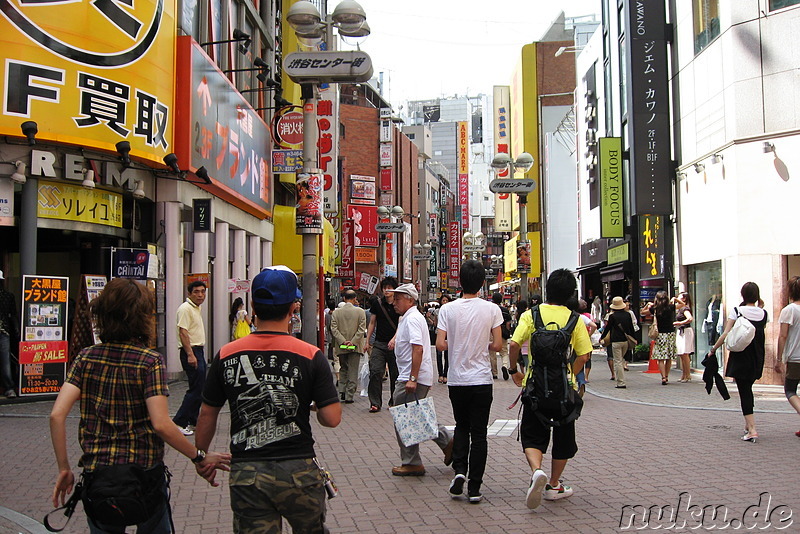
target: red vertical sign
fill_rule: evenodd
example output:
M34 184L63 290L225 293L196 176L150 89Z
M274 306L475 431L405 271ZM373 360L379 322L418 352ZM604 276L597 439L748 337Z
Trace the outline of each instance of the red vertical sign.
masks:
M355 239L353 222L349 220L345 220L342 224L342 232L341 265L337 267L337 276L342 277L355 277L355 248L354 243Z

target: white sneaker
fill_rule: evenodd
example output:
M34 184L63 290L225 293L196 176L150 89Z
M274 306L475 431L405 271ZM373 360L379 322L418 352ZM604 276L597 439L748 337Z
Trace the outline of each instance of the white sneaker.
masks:
M14 389L8 389L4 394L5 397L10 399L18 397Z
M548 483L545 488L543 497L547 500L557 500L570 497L573 493L573 491L571 487L563 484L560 480L558 487L553 487Z
M190 436L194 434L194 430L190 428L190 424L185 427L178 427L181 433L185 436Z
M547 475L540 469L536 469L532 475L530 485L526 494L526 506L530 509L536 509L541 503L544 488L547 483L548 479Z

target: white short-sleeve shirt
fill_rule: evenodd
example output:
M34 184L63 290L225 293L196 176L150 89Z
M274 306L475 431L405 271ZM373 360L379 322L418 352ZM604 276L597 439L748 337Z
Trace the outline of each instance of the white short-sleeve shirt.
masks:
M502 312L497 304L478 298L461 298L447 304L440 309L438 327L447 333L449 367L447 380L449 385L456 386L493 384L493 380L488 347L491 340L491 332L494 327L500 326L503 322Z
M423 351L422 360L417 380L418 384L429 386L433 384L433 368L431 354L430 334L426 320L416 307L412 307L401 317L395 337L395 352L398 369L398 381L409 381L411 374L413 345L420 345Z

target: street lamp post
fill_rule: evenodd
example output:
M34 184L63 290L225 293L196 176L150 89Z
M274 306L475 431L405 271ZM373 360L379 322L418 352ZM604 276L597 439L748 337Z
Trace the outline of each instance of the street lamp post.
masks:
M426 300L430 300L430 292L428 289L429 286L428 263L431 259L431 245L428 243L418 243L413 245L416 252L414 256L414 260L417 261L417 274L420 280L420 290L422 290L422 285L424 285L427 296ZM424 270L422 275L420 272L423 268L424 264Z
M515 171L526 173L530 170L534 163L534 159L528 152L522 152L515 161L508 153L498 153L491 162L491 166L498 174L508 168L509 176L513 178ZM530 191L518 192L520 228L519 226L520 243L528 242L527 217L527 196ZM520 298L527 300L528 296L528 283L527 279L528 271L520 272Z
M379 206L376 211L379 218L384 219L390 218L391 223L376 226L376 230L382 235L386 233L394 233L399 234L403 232L406 227L401 223L395 223L396 218L401 220L405 214L404 209L397 205L390 208L383 206ZM385 238L381 237L381 274L380 278L387 277L386 266L386 247ZM399 244L399 237L397 238L398 250L400 249ZM399 270L399 261L398 263L398 272Z
M324 21L316 7L310 1L302 0L292 5L287 14L287 20L294 30L299 39L307 43L312 40L326 39L326 46L335 45L332 29L337 28L339 34L344 36L361 37L369 35L369 28L366 24L366 16L362 7L353 0L342 0L331 15L326 14ZM302 261L303 279L302 286L305 304L302 308L302 339L311 344L318 344L316 327L317 312L322 310L323 304L320 298L318 286L317 254L321 254L319 244L319 232L302 232ZM319 173L317 151L318 128L316 110L318 85L319 81L312 78L302 79L293 77L293 80L301 84L303 104L303 173L307 175ZM336 81L365 81L356 76L350 80L339 74ZM327 73L330 77L336 73Z

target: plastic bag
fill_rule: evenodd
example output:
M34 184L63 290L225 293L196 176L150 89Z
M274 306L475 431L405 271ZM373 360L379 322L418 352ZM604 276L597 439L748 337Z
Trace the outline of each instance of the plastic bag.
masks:
M366 397L368 396L369 372L369 367L368 358L364 358L364 361L359 371L360 397Z

